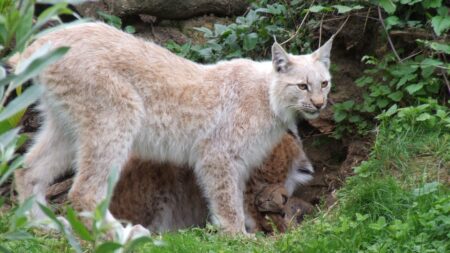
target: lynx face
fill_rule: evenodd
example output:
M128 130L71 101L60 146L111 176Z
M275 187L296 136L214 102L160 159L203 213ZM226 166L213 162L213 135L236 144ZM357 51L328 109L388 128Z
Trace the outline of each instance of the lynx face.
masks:
M275 76L272 82L271 90L272 104L285 120L294 119L299 115L306 119L313 119L317 117L322 109L324 109L327 103L327 98L331 85L331 76L329 72L330 58L330 53L333 37L320 48L311 54L298 56L287 54L279 44L275 43L272 48L272 63L274 68Z

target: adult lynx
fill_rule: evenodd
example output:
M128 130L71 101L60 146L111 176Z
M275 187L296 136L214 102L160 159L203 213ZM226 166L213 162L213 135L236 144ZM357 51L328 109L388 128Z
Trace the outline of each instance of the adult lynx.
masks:
M68 196L76 209L91 210L106 194L107 179L113 167L122 168L131 152L143 160L166 161L181 166L186 165L192 167L207 201L213 220L229 233L245 233L243 202L243 190L251 169L260 165L266 156L280 140L288 128L293 128L298 117L313 118L325 107L330 86L329 59L332 39L312 54L295 56L288 54L276 42L272 48L272 61L260 62L242 59L220 62L214 65L201 65L182 58L151 42L147 42L102 23L90 23L56 31L37 39L23 54L12 59L12 64L17 63L20 58L26 58L43 45L49 43L54 47L69 46L70 50L62 59L45 70L37 79L46 88L40 103L45 122L26 156L25 166L29 168L16 179L26 187L21 189L19 195L20 201L34 194L39 202L44 202L45 191L50 182L73 166L77 175ZM31 213L38 217L43 215L36 206ZM115 221L114 217L108 212L111 221Z

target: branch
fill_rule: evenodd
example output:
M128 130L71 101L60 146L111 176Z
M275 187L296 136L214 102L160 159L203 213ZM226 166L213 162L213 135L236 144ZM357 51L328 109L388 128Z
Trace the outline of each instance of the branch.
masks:
M379 19L383 28L385 32L390 46L398 62L402 62L402 60L399 56L396 50L388 32L385 25L384 20L382 16L380 7L378 5L378 11Z
M280 44L281 45L283 45L290 41L296 37L300 31L300 30L304 23L310 12L310 8L312 7L315 2L315 0L313 0L310 6L310 7L302 20L301 24L299 26L294 34L288 39Z

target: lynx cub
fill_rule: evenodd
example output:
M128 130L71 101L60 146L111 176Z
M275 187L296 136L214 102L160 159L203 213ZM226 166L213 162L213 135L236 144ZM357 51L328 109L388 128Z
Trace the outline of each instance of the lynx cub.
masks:
M330 88L329 58L332 39L312 54L295 56L288 54L276 42L272 48L272 61L258 62L246 59L237 59L210 65L201 65L182 58L153 43L145 41L102 23L89 23L55 31L39 38L21 55L10 60L13 65L21 58L25 59L46 43L54 47L69 46L70 50L62 59L45 70L36 80L46 88L40 104L45 121L25 159L26 172L16 179L26 187L19 189L19 199L23 200L34 194L39 202L45 202L45 191L51 181L74 165L77 175L68 196L75 208L82 210L92 210L106 194L107 179L112 168L122 168L131 152L141 159L192 167L207 201L213 220L227 233L245 233L243 199L243 190L251 169L260 165L265 157L281 139L288 128L293 128L298 117L315 118L325 106ZM36 206L31 213L38 218L44 216ZM108 212L109 220L117 224L115 218Z
M115 217L148 227L152 231L162 232L167 231L173 231L193 226L204 226L208 218L207 206L191 168L180 168L176 166L165 164L157 164L132 157L127 163L122 172L120 180L116 186L110 207L111 212ZM301 144L292 135L286 134L262 165L253 171L246 186L245 199L244 205L246 212L245 218L248 231L253 232L262 230L265 223L264 217L256 208L265 207L264 211L276 211L269 208L264 204L259 204L263 200L283 207L298 185L306 183L312 178L313 168L302 148ZM262 192L264 188L276 186L284 189L278 194L266 194Z

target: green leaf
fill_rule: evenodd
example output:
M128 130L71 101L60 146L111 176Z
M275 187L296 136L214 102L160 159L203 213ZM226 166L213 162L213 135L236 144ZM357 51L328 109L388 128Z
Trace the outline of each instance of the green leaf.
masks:
M114 242L106 242L104 243L103 243L96 248L94 252L97 253L112 253L117 250L121 248L122 246L121 244Z
M25 41L26 43L32 34L28 32L31 30L33 23L34 5L28 5L25 12L21 17L19 20L19 25L18 23L16 34L16 38L14 39L19 42L16 46L17 51L22 51L25 45Z
M213 32L209 29L205 27L194 27L193 29L201 32L205 34L203 35L207 38L213 37Z
M10 251L6 248L1 245L0 246L0 252L3 253L13 253Z
M405 88L408 92L408 93L412 95L423 88L423 83L417 83L419 84L414 84L410 85Z
M11 224L10 231L14 231L23 226L24 222L19 221L24 219L26 221L25 213L29 211L32 207L35 200L34 196L27 198L16 210L14 213L13 220Z
M14 75L10 75L10 80L5 80L9 78L7 78L0 81L0 86L5 85L11 82L10 86L7 88L11 90L22 84L28 80L36 76L44 70L45 68L54 63L62 57L70 49L67 47L62 47L49 51L48 46L43 46L35 52L32 56L21 63L17 67L17 71L21 71L19 73Z
M397 91L395 92L394 92L388 95L389 98L396 102L399 102L403 97L403 92L401 91Z
M397 112L397 108L398 108L397 104L392 105L385 113L385 116L389 117L396 113Z
M400 19L396 16L390 16L385 19L386 29L389 30L393 27L393 26L398 25L402 23Z
M338 110L340 111L335 111L333 116L336 123L342 122L347 116L347 113L344 111L342 111Z
M379 108L382 109L386 107L389 103L390 102L386 99L384 98L381 98L377 99L376 103Z
M109 14L102 11L97 11L97 13L105 22L114 27L118 29L121 29L122 25L122 20L118 17L114 15Z
M27 88L23 94L17 97L10 102L3 111L0 112L0 121L3 121L14 115L20 111L26 108L37 100L41 95L43 91L42 87L41 87L37 85L32 85L31 87Z
M332 7L336 8L339 14L341 14L349 12L353 9L347 6L341 5L333 5Z
M220 36L221 35L227 30L227 26L220 24L216 23L215 25L214 23L214 32L216 36Z
M441 61L430 58L425 58L420 64L420 66L422 70L422 72L421 72L423 77L426 78L430 77L433 73L436 67L437 66L441 66L439 65L443 64Z
M244 36L243 47L244 50L248 51L252 50L256 47L258 39L258 35L255 33L249 33Z
M347 101L346 101L342 103L341 104L341 105L343 109L348 111L349 110L354 106L355 102L353 100L349 100Z
M149 243L153 242L153 241L150 237L144 236L135 239L127 243L126 246L125 252L130 252L138 246L142 244Z
M433 182L427 183L421 187L413 190L413 195L417 197L418 197L432 193L437 191L439 188L441 184L439 182L435 181Z
M439 52L444 52L442 53L450 54L450 45L448 44L440 43L436 42L433 42L429 43L430 48L431 48Z
M58 228L65 236L74 250L78 253L82 253L83 252L80 245L73 235L65 229L64 225L59 221L53 211L47 207L39 203L38 204L40 208L44 213L49 218L56 224Z
M134 26L129 25L125 27L124 30L126 32L132 34L136 33L136 30Z
M423 2L422 0L422 5L426 8L436 8L441 6L442 4L442 0L424 0Z
M26 240L33 239L33 236L29 233L25 231L19 230L20 231L15 231L6 233L2 235L2 237L8 240Z
M44 25L48 23L49 20L60 14L70 14L73 12L68 8L67 7L67 3L66 3L59 1L59 2L48 8L43 11L39 16L36 23L33 26L31 30L29 30L27 35L23 37L23 39L17 42L18 48L20 49L25 46L27 42L32 35L40 30Z
M441 36L443 32L446 32L450 27L450 16L434 16L431 21L433 29L436 34L436 35Z
M24 157L25 156L18 156L8 167L8 168L3 174L0 179L0 185L2 185L9 177L14 171L22 165L23 165Z
M76 213L75 212L72 208L68 208L67 211L67 219L71 225L72 229L84 240L93 242L95 240L94 239L85 226L77 217Z
M364 8L363 6L359 5L352 6L338 5L333 5L332 7L336 9L337 9L337 10L339 14L343 14L349 12L353 10L359 10Z
M407 74L409 75L405 75L402 77L401 78L396 85L397 90L398 89L408 82L417 78L417 74Z
M311 6L309 9L309 11L315 13L320 12L325 9L325 7L320 5L313 5L315 6Z
M416 121L425 121L431 118L431 115L428 113L423 113L419 115L416 119Z
M379 0L379 4L386 12L390 14L394 12L395 12L396 8L396 5L391 1L393 0Z
M1 134L0 137L0 146L2 149L5 148L18 138L18 134L20 130L20 128L16 128L9 130L6 132Z

